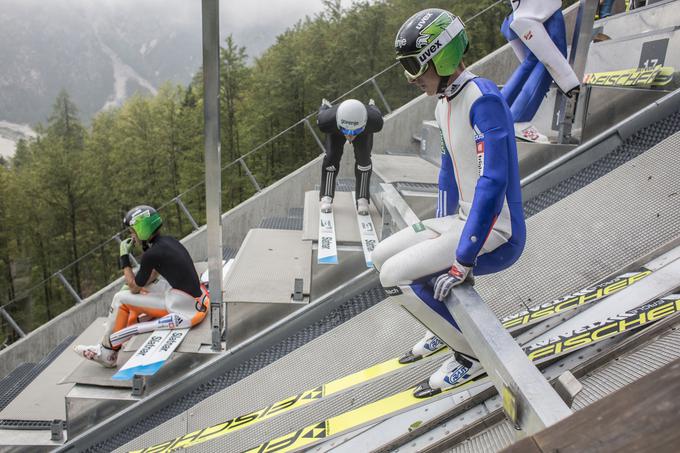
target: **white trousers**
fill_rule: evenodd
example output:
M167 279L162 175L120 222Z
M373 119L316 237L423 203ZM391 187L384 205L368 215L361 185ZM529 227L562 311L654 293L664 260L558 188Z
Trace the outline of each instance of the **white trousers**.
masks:
M383 286L387 287L401 285L408 285L421 278L441 271L446 272L453 264L461 234L466 222L455 214L449 216L429 219L415 225L405 228L382 241L377 245L371 255L374 265L380 272L380 279ZM493 229L482 247L480 255L490 252L507 242L507 238L497 231Z
M141 293L134 294L128 290L122 290L115 294L111 305L102 342L106 347L117 347L135 335L159 329L168 329L190 327L196 319L197 311L197 302L194 297L182 291L173 289L165 279L160 278L155 282L146 286ZM144 313L153 318L158 318L152 321L139 323L130 323L130 317Z
M411 285L414 281L439 272L446 272L452 265L456 256L456 250L465 222L456 215L427 220L402 230L380 242L371 255L374 265L379 270L381 283L385 288L398 287L400 290L388 290L392 300L398 305L404 308L428 329L436 335L452 349L471 356L475 355L461 331L451 323L452 318L443 303L433 300L432 289L428 284ZM492 230L480 253L487 253L506 243L507 239L499 233Z

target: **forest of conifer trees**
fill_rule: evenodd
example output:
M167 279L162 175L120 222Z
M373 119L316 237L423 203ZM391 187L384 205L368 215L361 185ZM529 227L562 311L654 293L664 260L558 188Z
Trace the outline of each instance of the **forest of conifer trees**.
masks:
M202 75L199 67L193 81L186 86L163 85L155 96L133 96L119 108L103 111L87 122L79 117L78 108L65 90L55 99L51 116L36 128L37 138L19 143L14 157L0 164L0 302L27 333L75 304L54 273L60 271L83 299L118 277L116 235L122 228L121 219L129 207L142 203L161 207L165 232L181 238L193 229L172 199L180 194L199 225L205 222L205 197L204 192ZM325 12L300 21L278 37L276 43L249 65L245 49L228 37L221 45L221 146L223 167L317 109L322 98L335 99L394 63L394 35L403 21L424 6L421 1L389 0L353 4L349 9L340 9L338 1L325 0ZM261 186L267 186L317 156L320 149L302 123L245 159ZM493 4L498 4L466 24L472 45L466 57L468 64L505 43L498 27L510 9L507 1L483 0L468 2L433 0L426 6L446 8L466 20ZM230 165L223 171L223 210L229 210L256 192L240 165ZM394 109L420 94L407 84L399 67L394 67L375 79ZM361 100L378 97L370 82L350 95ZM16 340L16 333L2 321L0 345Z

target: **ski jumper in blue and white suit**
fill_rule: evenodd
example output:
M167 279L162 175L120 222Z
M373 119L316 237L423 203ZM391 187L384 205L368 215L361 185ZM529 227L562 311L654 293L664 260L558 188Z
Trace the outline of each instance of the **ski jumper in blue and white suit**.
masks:
M393 298L454 350L474 357L458 326L442 302L435 300L430 280L448 271L456 260L464 266L471 266L474 274L483 275L500 271L512 265L522 253L525 242L525 228L520 189L517 155L512 118L506 103L494 83L465 71L447 88L446 93L437 103L435 115L443 137L444 154L439 178L440 192L438 212L439 217L427 220L404 229L380 242L372 254L374 266L380 271L381 283Z
M508 80L501 91L510 107L514 122L531 122L536 113L553 79L562 91L566 93L579 86L579 80L566 59L567 51L565 24L561 10L562 0L511 0L513 11L502 24L501 31L512 47L521 64Z

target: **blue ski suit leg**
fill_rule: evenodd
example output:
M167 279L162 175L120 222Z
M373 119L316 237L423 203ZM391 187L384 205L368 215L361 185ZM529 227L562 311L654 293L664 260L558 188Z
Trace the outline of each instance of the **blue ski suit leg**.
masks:
M527 49L526 57L508 80L501 91L509 105L514 122L529 122L533 119L550 87L552 77L546 68L528 48L522 44ZM562 55L566 57L566 33L562 11L557 11L547 20L543 24L550 38L560 51ZM510 27L512 20L512 14L503 23L501 30L508 41L520 40Z

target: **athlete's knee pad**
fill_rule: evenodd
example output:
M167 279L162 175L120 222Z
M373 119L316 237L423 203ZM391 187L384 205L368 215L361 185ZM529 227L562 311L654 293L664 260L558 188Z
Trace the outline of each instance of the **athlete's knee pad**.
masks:
M371 253L371 260L373 264L374 268L380 272L382 272L382 265L389 257L384 253L386 249L385 246L381 247L381 242L379 242Z
M109 313L113 313L117 311L123 304L123 300L122 302L124 291L120 291L116 293L115 293L112 300L110 307Z
M389 258L379 267L380 273L380 279L382 287L391 287L399 285L406 285L410 284L412 280L403 275L402 267L398 259ZM375 264L375 258L373 254L371 256Z

